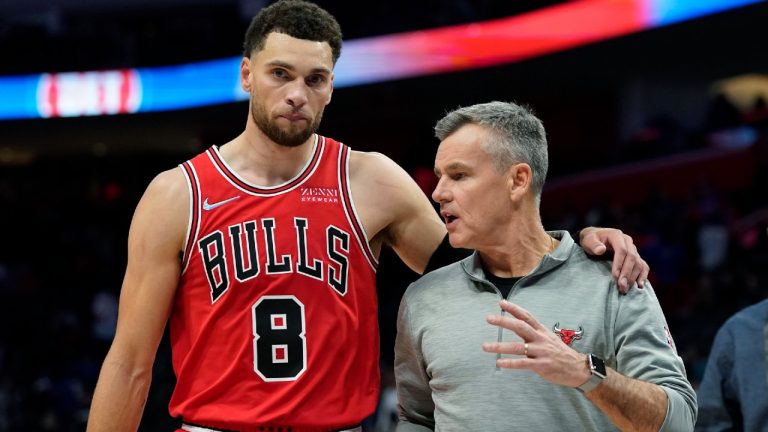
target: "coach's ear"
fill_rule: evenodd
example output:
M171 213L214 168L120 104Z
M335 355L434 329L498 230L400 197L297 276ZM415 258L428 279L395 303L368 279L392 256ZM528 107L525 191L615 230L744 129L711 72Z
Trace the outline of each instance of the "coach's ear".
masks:
M527 163L517 163L510 166L507 172L507 186L511 202L521 202L530 189L532 180L532 169Z

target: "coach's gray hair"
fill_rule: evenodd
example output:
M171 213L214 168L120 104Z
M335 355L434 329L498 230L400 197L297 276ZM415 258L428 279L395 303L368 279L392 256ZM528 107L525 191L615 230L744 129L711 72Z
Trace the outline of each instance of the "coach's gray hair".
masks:
M495 169L500 173L505 173L509 167L516 163L527 163L532 169L532 183L531 188L538 206L548 169L548 156L546 134L542 123L529 108L510 102L493 102L462 107L450 112L435 125L435 135L441 142L466 124L477 124L489 129L489 138L483 144L483 149L491 157Z

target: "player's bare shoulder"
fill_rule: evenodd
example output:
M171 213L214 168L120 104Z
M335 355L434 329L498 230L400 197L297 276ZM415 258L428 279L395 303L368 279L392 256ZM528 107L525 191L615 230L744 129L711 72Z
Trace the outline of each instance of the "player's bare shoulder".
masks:
M131 226L131 236L147 236L162 241L171 242L181 248L185 235L190 213L190 194L186 178L180 168L175 168L160 173L149 184L136 209Z
M182 170L178 167L177 167L158 173L147 187L146 194L150 193L153 195L160 195L167 200L174 200L189 201L188 185Z
M417 272L423 272L430 257L445 234L445 228L426 196L411 177L397 164L382 154L353 152L350 158L350 179L353 198L358 214L364 225L374 248L381 242L392 246L404 262Z
M370 237L374 237L398 218L408 205L408 192L415 187L412 180L404 170L388 157L380 153L352 151L350 155L349 171L352 195L356 209L361 218Z
M381 202L383 198L391 199L396 201L404 199L403 194L403 188L409 188L415 185L412 178L401 167L388 157L380 153L352 151L350 155L349 172L353 190L361 187L365 188L367 194L373 195L373 201Z
M140 204L145 203L160 211L165 215L171 216L176 213L184 215L188 214L188 209L190 201L190 194L187 181L181 169L177 167L160 173L151 181L146 190Z

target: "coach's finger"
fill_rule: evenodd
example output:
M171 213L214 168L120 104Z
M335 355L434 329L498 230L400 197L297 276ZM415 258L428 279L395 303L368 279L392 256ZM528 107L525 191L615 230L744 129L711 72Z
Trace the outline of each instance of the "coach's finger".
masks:
M528 324L524 321L514 317L494 315L487 315L486 319L488 323L499 327L505 328L517 334L521 338L526 341L533 340L536 336L536 331Z
M535 330L547 330L531 313L524 308L518 305L513 303L506 300L500 300L500 306L503 310L508 312L515 317L523 321Z
M533 369L535 366L535 359L530 358L526 357L518 357L516 358L501 358L496 360L496 364L498 367L512 369Z
M531 356L531 347L529 343L525 342L488 342L482 344L483 351L491 353L505 354L525 356Z

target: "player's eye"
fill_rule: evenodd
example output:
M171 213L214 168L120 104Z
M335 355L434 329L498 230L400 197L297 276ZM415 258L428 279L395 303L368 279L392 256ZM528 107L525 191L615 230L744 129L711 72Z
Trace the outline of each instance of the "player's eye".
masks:
M272 71L272 75L276 78L281 79L285 79L289 77L288 72L283 69L275 69L273 70Z

